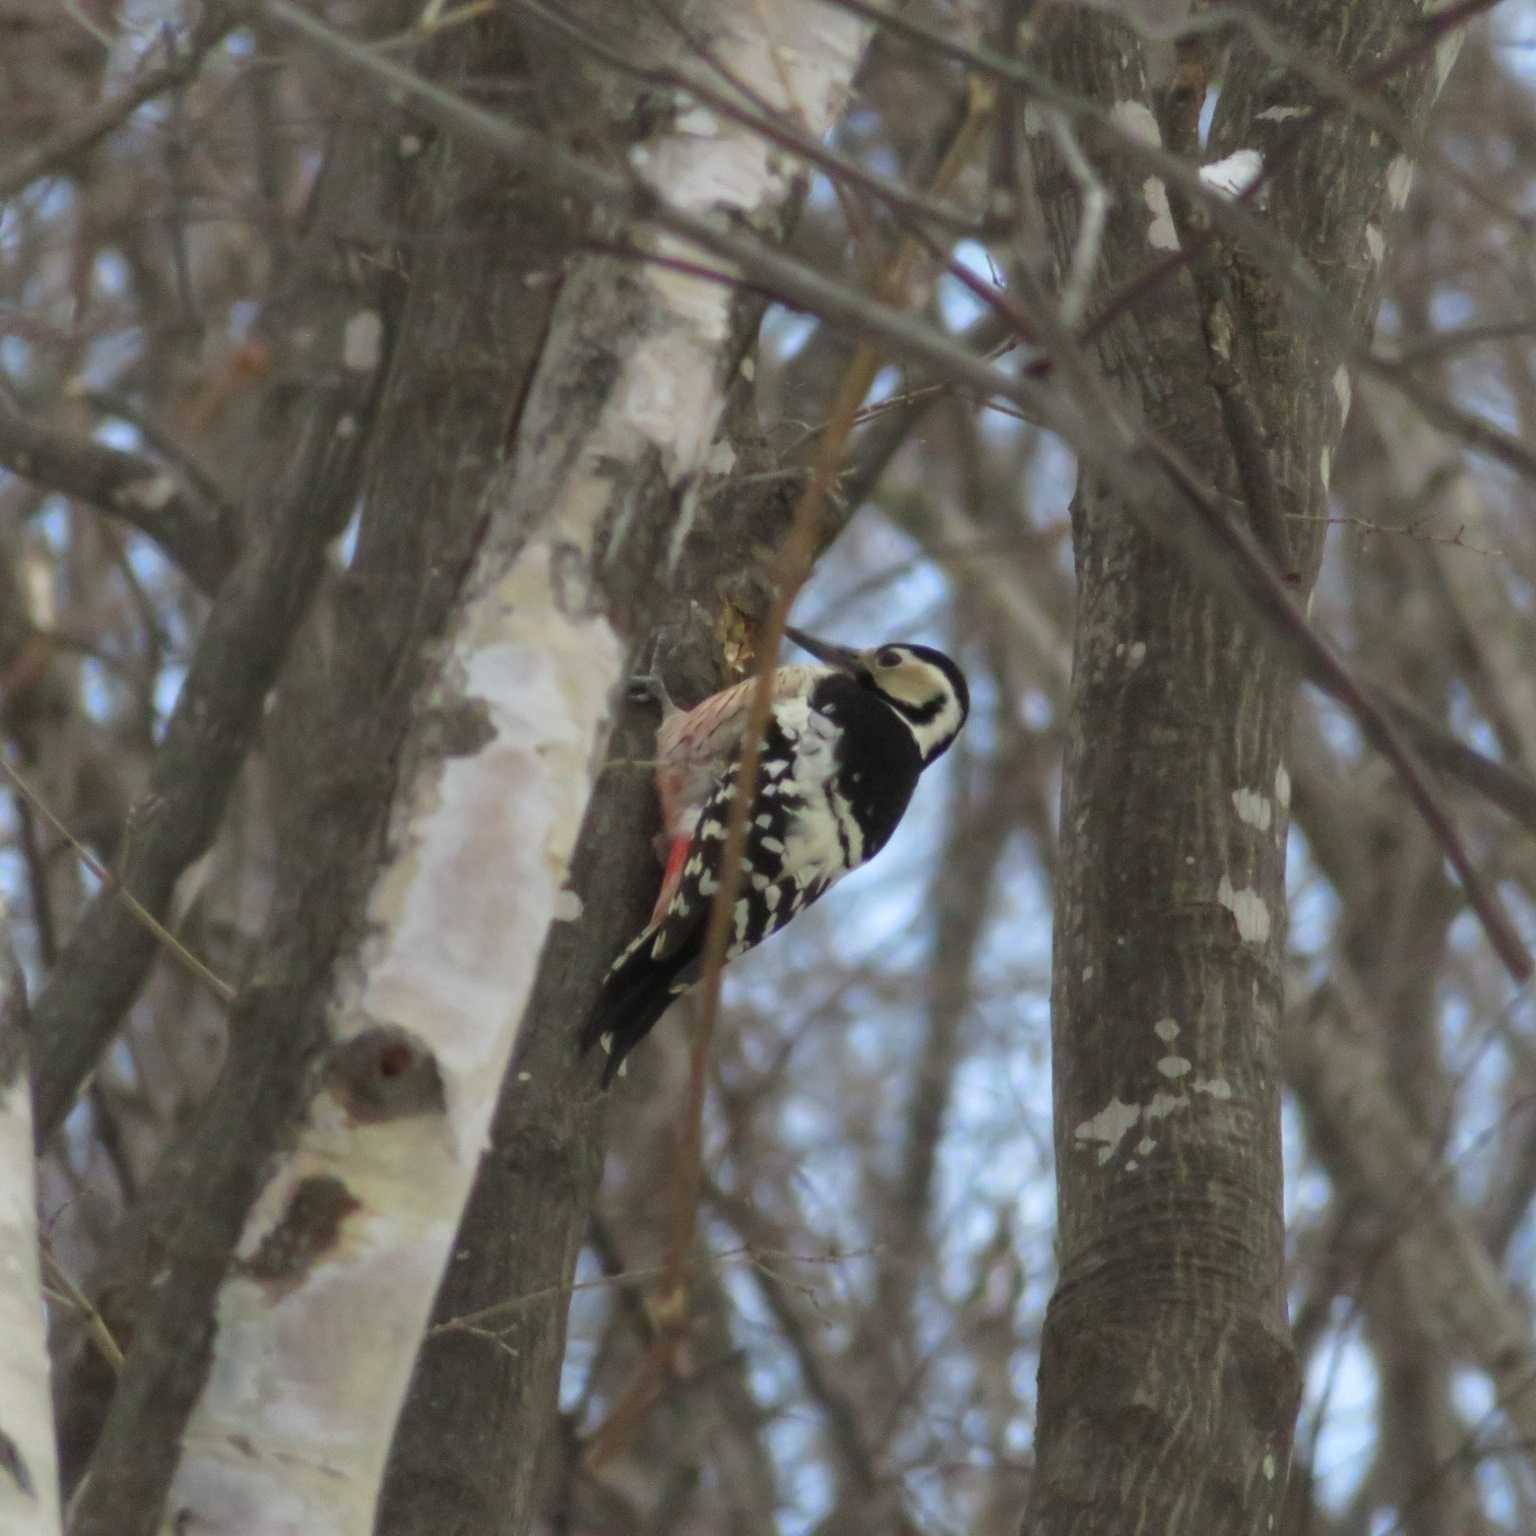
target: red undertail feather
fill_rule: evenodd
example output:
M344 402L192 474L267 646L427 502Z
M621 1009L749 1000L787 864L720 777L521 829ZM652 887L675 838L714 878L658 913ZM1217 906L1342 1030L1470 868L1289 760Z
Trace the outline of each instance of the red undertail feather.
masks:
M679 833L670 839L662 884L647 926L654 927L659 924L673 896L681 883L683 867L692 843L691 833Z

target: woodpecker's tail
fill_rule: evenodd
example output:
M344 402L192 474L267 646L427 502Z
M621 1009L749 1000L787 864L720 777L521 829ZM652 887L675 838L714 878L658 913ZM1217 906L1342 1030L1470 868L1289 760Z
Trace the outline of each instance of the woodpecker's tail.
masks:
M640 1042L666 1010L696 979L700 948L692 944L679 947L659 958L653 954L656 934L648 928L615 962L605 979L584 1027L581 1043L583 1053L600 1044L607 1053L602 1086L608 1088L628 1053Z

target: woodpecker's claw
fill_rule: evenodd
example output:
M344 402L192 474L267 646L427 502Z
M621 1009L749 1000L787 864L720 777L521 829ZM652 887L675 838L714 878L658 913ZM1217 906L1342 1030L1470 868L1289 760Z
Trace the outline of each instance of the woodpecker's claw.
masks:
M653 636L648 649L649 653L642 670L638 670L629 677L625 685L625 696L631 703L640 704L660 703L665 713L671 713L676 707L670 697L659 664L662 645L662 632L658 632Z
M633 674L625 683L625 697L632 703L638 704L657 703L667 705L671 703L664 681L658 674Z

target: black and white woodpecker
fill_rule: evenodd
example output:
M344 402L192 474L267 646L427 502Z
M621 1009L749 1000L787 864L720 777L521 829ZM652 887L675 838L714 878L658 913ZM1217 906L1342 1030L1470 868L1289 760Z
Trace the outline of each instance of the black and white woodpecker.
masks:
M835 646L788 627L786 636L825 665L779 667L775 672L727 960L755 946L883 848L905 812L921 773L950 747L968 718L969 694L964 676L951 658L929 647L895 642L862 651ZM711 696L689 711L678 709L659 692L665 713L657 737L657 782L668 844L665 874L650 922L614 961L585 1026L583 1050L600 1043L608 1053L604 1085L673 1001L697 981L736 788L737 768L756 682L754 677Z

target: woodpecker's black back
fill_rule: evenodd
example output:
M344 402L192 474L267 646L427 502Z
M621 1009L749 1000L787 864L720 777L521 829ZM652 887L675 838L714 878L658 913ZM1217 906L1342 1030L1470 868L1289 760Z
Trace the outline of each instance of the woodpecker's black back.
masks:
M818 678L808 695L775 702L766 727L727 959L734 958L775 932L844 875L881 851L904 814L926 762L914 729L933 717L924 707L900 704L882 696L869 677L831 670ZM604 1084L675 999L698 979L712 902L717 888L739 768L733 765L700 814L678 888L664 914L621 954L606 978L583 1032L583 1050L601 1042L609 1052ZM907 648L939 661L956 692L962 722L967 704L964 681L947 657L919 648Z

